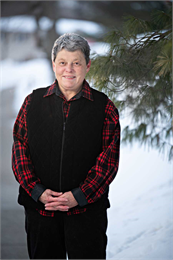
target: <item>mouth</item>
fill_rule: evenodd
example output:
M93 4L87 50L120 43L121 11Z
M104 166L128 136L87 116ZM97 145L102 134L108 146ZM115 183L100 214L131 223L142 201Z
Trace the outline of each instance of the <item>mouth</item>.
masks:
M75 76L62 76L66 79L71 80L75 78Z

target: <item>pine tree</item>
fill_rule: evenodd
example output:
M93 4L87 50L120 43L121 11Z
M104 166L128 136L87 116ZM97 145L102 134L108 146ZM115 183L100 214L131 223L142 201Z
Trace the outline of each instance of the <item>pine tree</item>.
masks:
M172 27L172 9L170 7L165 11L156 11L151 14L151 20L147 21L130 16L125 17L122 31L114 29L107 34L105 38L105 42L108 49L106 55L93 55L91 69L88 75L88 79L95 87L104 92L111 98L119 110L122 117L129 115L132 120L131 124L127 125L122 132L122 141L125 143L132 143L136 140L142 144L146 144L150 147L155 147L160 151L167 153L170 161L173 157L172 130L171 124L172 118Z

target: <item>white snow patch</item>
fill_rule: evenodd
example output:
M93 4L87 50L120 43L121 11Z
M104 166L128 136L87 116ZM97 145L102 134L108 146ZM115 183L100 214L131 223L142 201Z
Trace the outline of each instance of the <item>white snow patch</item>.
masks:
M90 21L79 20L71 19L62 19L64 18L60 19L56 22L56 31L61 34L78 31L84 32L90 35L92 34L96 34L103 33L103 26L102 26L97 23Z
M91 35L103 33L105 30L104 26L99 24L95 22L82 20L70 19L60 18L62 19L57 19L56 24L56 31L58 34L62 34L70 32L75 32L79 31ZM37 24L35 19L34 16L24 15L26 16L22 16L18 15L20 16L6 17L2 17L0 20L0 29L1 31L12 32L16 32L31 33L35 32L37 28ZM44 17L41 17L39 21L39 25L42 30L49 30L53 25L53 20L47 17L43 16Z
M107 255L108 259L129 259L141 259L150 260L154 259L167 260L172 260L173 258L172 244L173 240L172 236L173 234L172 201L172 169L170 164L159 155L157 151L153 150L147 151L135 145L131 149L128 147L121 149L120 169L114 181L110 186L110 195L111 207L108 211L109 220L108 231L108 240Z
M53 21L49 18L44 16L45 17L41 17L39 21L39 25L41 29L46 31L51 29L53 25Z
M49 86L52 82L51 79L52 73L49 61L46 59L35 59L37 60L33 60L22 62L18 62L11 60L5 60L1 61L0 66L1 64L1 73L0 90L2 90L8 88L15 87L14 108L16 114L19 110L23 102L25 97L33 91L33 89Z
M34 32L37 28L37 26L35 18L32 16L22 16L22 15L20 16L4 17L0 19L0 31L15 32L31 33Z
M89 43L91 50L91 55L94 54L103 55L107 53L109 48L109 44L108 44L104 42L89 42Z

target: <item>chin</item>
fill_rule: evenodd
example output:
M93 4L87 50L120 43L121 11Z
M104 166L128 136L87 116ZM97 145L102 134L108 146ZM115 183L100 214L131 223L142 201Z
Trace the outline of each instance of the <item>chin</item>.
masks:
M70 85L72 86L67 85L69 86L64 86L65 89L75 89L75 86Z

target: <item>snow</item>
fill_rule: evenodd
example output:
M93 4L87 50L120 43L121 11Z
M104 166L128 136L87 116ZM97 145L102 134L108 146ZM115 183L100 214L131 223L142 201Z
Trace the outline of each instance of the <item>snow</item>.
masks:
M41 29L46 31L51 29L53 25L53 22L50 18L46 17L45 18L44 16L40 18L39 21L39 25Z
M108 259L143 259L148 260L157 259L164 260L173 259L172 242L173 227L172 218L172 169L170 164L159 155L157 151L153 150L148 152L144 148L134 145L133 148L127 147L121 147L120 167L116 178L110 187L110 193L111 207L108 211L109 220L108 233L108 244L107 253Z
M102 26L97 23L90 21L79 20L71 19L59 19L56 23L56 31L60 33L61 34L77 31L80 31L89 34L96 34L103 33L103 26Z
M51 84L52 83L51 79L52 75L52 73L49 61L46 59L40 59L32 60L25 62L18 62L8 59L9 60L4 60L0 62L1 70L1 79L0 90L1 90L13 87L15 88L15 94L13 107L14 107L15 114L17 114L23 102L25 97L32 92L33 89L38 88L45 87Z
M104 30L104 26L94 22L90 21L81 20L69 19L65 19L61 18L56 21L56 32L59 34L63 34L69 32L73 32L78 31L83 32L90 35L101 34L99 33L103 34ZM37 28L37 24L35 19L34 16L25 15L25 16L4 17L0 19L0 30L10 32L16 32L31 33L35 32ZM41 17L39 21L39 25L42 30L49 30L53 25L53 21L49 18L44 16L42 17Z
M20 15L22 16L6 17L4 17L0 19L0 30L3 31L12 32L16 32L31 33L36 31L37 27L36 21L34 17L29 15L24 16Z
M91 40L91 42L88 40L91 50L91 55L94 54L103 55L103 53L107 53L109 49L109 44L108 44L104 42L92 42Z

